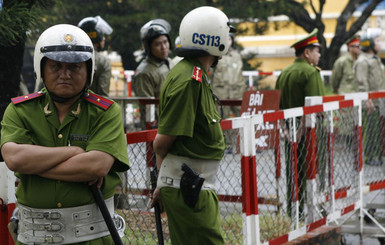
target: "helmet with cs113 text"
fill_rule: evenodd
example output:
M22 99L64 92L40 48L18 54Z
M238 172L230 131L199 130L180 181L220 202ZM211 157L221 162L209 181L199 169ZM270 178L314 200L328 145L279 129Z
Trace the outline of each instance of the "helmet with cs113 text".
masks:
M90 86L93 80L95 61L93 44L88 35L80 28L69 24L58 24L46 29L40 36L35 46L34 59L34 70L36 78L36 83L39 84L43 82L42 75L43 70L42 63L43 58L47 58L55 61L69 63L78 63L87 61L88 85Z
M229 33L233 33L236 32L235 28L231 26L228 17L220 10L216 8L208 6L204 6L194 9L185 15L180 25L179 32L181 47L175 49L178 56L186 57L193 56L203 56L207 55L218 56L222 56L226 54L229 48Z

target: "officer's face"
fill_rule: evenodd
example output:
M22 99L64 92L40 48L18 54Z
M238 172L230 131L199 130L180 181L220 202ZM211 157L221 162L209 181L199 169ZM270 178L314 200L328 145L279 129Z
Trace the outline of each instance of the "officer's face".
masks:
M153 56L159 59L161 59L163 60L167 58L169 54L170 48L167 36L166 35L162 35L152 41L151 46L151 52Z
M381 49L380 41L378 37L376 38L374 38L374 48L375 52L377 52L378 53Z
M305 56L308 62L313 65L318 65L319 60L321 55L320 52L319 47L316 47L312 48L308 48L304 51L306 52Z
M61 97L68 98L73 96L79 93L84 88L87 81L87 69L86 62L76 63L67 63L54 61L48 58L46 62L45 62L43 74L45 85L48 90Z

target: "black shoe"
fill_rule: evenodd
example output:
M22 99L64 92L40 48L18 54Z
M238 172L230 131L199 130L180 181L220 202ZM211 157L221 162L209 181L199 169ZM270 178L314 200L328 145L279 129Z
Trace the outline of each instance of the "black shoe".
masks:
M372 160L364 163L367 165L372 166L381 166L382 165L382 161L378 160Z
M370 224L375 223L373 221L369 216L365 215L364 216L364 221L368 224ZM370 208L368 211L369 215L370 214L373 218L376 211L376 209Z

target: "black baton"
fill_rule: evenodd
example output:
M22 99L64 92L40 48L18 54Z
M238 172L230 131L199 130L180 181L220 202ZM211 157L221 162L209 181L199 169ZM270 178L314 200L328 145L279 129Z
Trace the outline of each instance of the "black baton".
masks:
M155 203L154 206L154 210L156 225L157 234L158 240L158 244L160 245L164 245L163 230L162 232L161 214L160 207L159 203ZM151 169L150 175L151 179L152 191L154 192L156 188L157 176L157 170L155 166L152 171Z
M91 190L95 201L100 210L105 221L112 238L115 244L116 245L123 245L123 244L117 231L114 223L109 212L103 197L101 190L97 187L97 183L96 183L91 186Z

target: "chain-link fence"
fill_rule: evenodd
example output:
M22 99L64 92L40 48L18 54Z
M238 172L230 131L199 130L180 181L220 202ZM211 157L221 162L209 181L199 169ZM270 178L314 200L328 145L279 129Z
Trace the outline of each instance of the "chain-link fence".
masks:
M385 175L382 169L382 161L385 150L383 136L385 132L381 98L385 98L385 93L372 98L373 108L367 107L368 94L359 100L342 100L347 98L337 98L340 102L331 102L300 108L296 108L247 117L224 120L221 124L225 134L226 150L217 175L216 190L219 196L223 235L227 244L256 244L272 242L280 244L305 234L316 227L330 223L350 212L362 208L363 189L368 187L372 190L385 188ZM152 145L157 130L138 131L127 134L127 145L131 167L129 171L122 174L123 181L115 196L115 210L126 220L127 224L123 240L125 244L158 244L154 211L149 207L151 190L150 170L154 165L154 156ZM166 244L170 244L166 215L162 213L163 234Z
M127 136L129 157L131 169L124 174L120 194L115 196L115 203L117 212L127 221L127 227L123 241L127 244L157 244L157 234L153 209L150 209L150 199L149 195L151 191L150 170L154 165L153 156L152 142L155 137L156 130L149 130L147 131L128 133ZM227 141L226 153L220 164L219 170L217 174L217 179L216 188L220 201L220 211L222 219L222 228L226 244L242 244L242 212L241 197L242 193L240 164L240 154L236 139L239 139L238 130L229 129L224 131ZM163 234L166 244L170 242L166 215L162 213Z
M216 190L219 196L223 231L227 244L240 244L247 243L247 219L249 202L255 201L258 206L256 211L258 222L256 226L260 241L265 242L273 240L290 233L295 237L305 233L308 226L325 219L334 212L343 210L359 200L359 159L358 155L360 134L358 106L352 106L323 110L287 110L284 117L273 117L266 122L263 115L255 117L236 118L227 122L244 122L224 127L226 150L217 175ZM116 198L126 204L118 206L128 223L125 239L131 243L146 244L156 244L157 236L153 211L149 208L150 178L149 172L153 164L153 152L151 144L155 136L155 130L127 134L129 155L132 168L127 174L122 194ZM244 193L245 185L253 185L253 180L245 176L253 176L242 168L242 158L255 156L257 193L254 197ZM170 242L167 227L167 218L164 213L162 217L165 241ZM250 122L256 122L249 133ZM255 137L244 137L251 132ZM245 151L247 147L252 148L250 152Z

